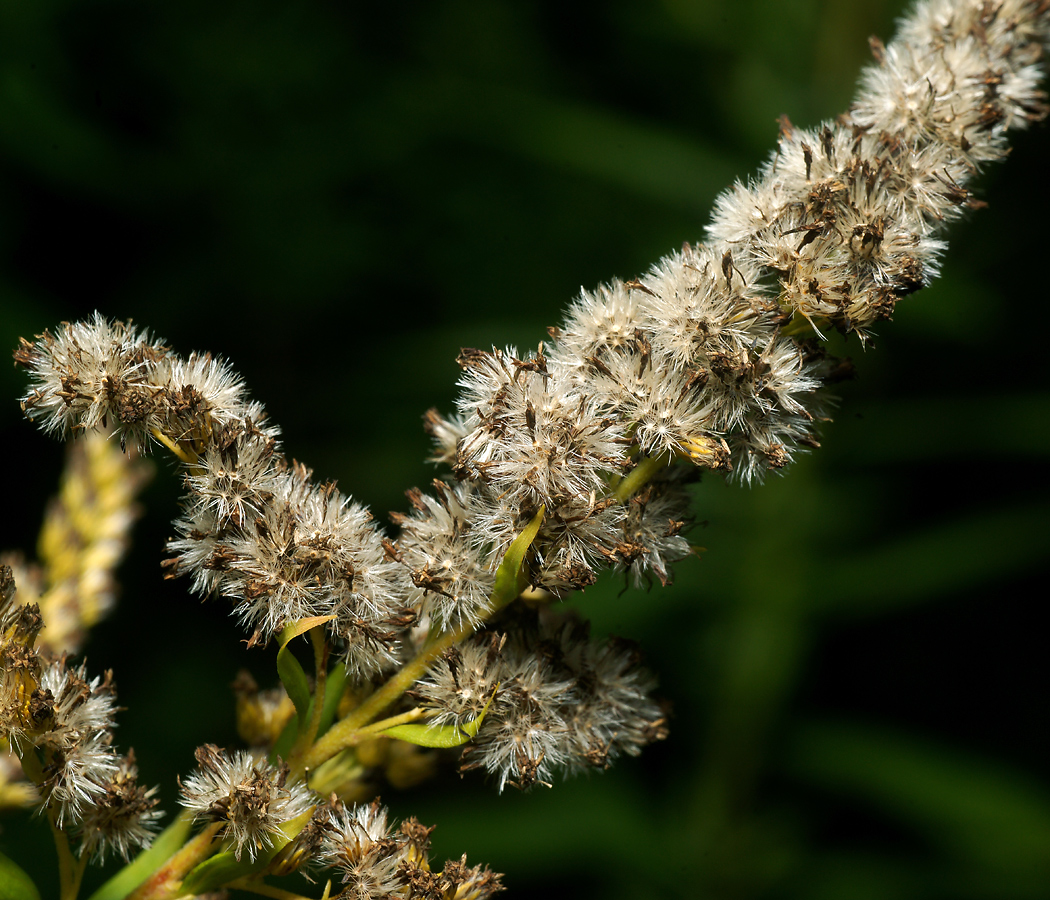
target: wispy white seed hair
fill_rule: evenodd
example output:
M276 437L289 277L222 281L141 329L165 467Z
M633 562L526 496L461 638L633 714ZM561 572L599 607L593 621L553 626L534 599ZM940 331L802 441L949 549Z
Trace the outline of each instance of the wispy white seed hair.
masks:
M590 392L606 411L627 425L627 432L645 455L686 457L705 467L737 471L746 481L766 468L783 466L799 444L812 443L810 406L818 406L812 395L821 384L801 347L793 340L778 337L777 326L754 269L745 274L729 255L686 245L680 252L663 259L642 281L614 285L589 296L585 306L578 303L565 327L554 330L556 341L550 352L552 378L566 378ZM618 322L614 341L591 338L589 323L624 318L629 309L631 328ZM605 318L601 312L602 301L611 308Z
M97 677L88 681L84 664L71 670L62 658L49 664L43 669L40 680L40 696L43 706L38 712L39 719L48 726L38 730L33 739L33 745L53 761L42 789L44 808L56 808L56 822L61 827L68 823L76 824L82 820L85 810L104 796L107 785L120 769L121 759L112 749L114 717L116 709L115 696L110 680Z
M176 524L180 537L168 545L176 553L175 570L193 572L195 589L218 592L234 601L236 614L255 632L253 641L268 641L288 623L315 616L335 616L326 629L342 644L350 672L363 677L396 663L401 632L413 621L405 606L412 586L403 567L388 556L369 512L329 484L317 486L304 466L272 468L259 459L264 474L257 492L246 486L238 522L220 520L216 501L197 502ZM224 476L232 483L240 475Z
M496 697L502 680L514 677L506 668L501 657L502 643L498 635L487 633L465 642L449 651L416 686L422 704L435 711L433 723L438 726L452 725L460 728L475 721Z
M317 797L301 782L287 782L287 769L280 769L256 758L248 751L225 751L213 745L204 745L195 752L199 768L182 783L181 803L199 819L224 822L224 834L232 843L238 860L246 850L252 861L261 852L273 846L274 837L284 825L304 815L316 805Z
M119 768L104 786L105 792L85 809L80 827L81 837L81 855L90 854L99 862L104 862L111 852L127 861L134 850L149 847L162 814L157 808L156 787L147 789L138 784L138 774L133 755L129 755L121 759Z
M596 580L596 570L615 544L625 511L619 503L592 492L586 495L568 495L556 504L544 505L544 515L539 533L525 562L530 583L559 595L569 590L585 588ZM471 517L470 541L493 571L498 567L509 547L539 510L529 505L521 506L508 496L496 494L482 482L470 495Z
M686 244L679 252L664 257L641 280L634 293L643 295L643 319L641 326L650 337L654 357L671 370L688 373L700 368L710 369L712 359L720 354L732 354L755 343L756 328L761 335L765 309L756 301L763 293L754 271L744 271L713 248Z
M458 443L457 468L464 477L489 483L497 494L511 496L516 504L536 509L542 504L553 506L567 498L600 490L606 486L605 473L623 466L629 442L617 422L602 413L592 399L549 377L542 354L519 360L511 349L505 353L495 350L491 353L476 351L461 354L460 361L465 368L459 405L469 431Z
M154 379L164 385L167 392L165 408L169 418L178 423L181 418L186 420L185 427L192 428L201 412L209 413L213 423L221 426L239 422L246 411L246 390L242 377L234 371L229 363L210 354L194 352L184 359L174 355L167 356L156 365ZM172 431L169 427L164 430L177 440L184 436Z
M515 653L512 647L506 664L507 674L513 673L501 687L491 719L487 718L470 751L470 765L480 765L496 777L500 792L508 785L526 789L538 784L549 786L555 770L566 763L567 731L563 715L570 702L571 680L557 677L557 672L541 657L527 651Z
M407 859L408 843L405 834L390 829L385 808L376 802L347 808L342 806L333 809L317 860L321 865L338 869L344 889L339 896L352 900L375 900L402 895L404 884L400 874L401 864Z
M65 436L80 430L101 428L111 417L137 445L147 441L147 422L153 411L153 388L149 379L149 361L166 355L166 349L145 331L121 322L109 322L97 312L91 320L64 325L55 336L45 332L34 344L23 343L15 359L28 368L33 378L30 390L23 399L23 407L30 418L39 421L47 431Z
M601 285L593 292L582 288L579 297L570 305L564 324L551 332L556 341L551 359L570 369L573 381L581 385L587 383L586 372L590 357L605 358L614 353L631 349L636 339L636 333L643 323L643 315L637 299L643 296L621 281L617 280L608 285Z
M640 653L633 643L613 638L602 644L588 640L586 626L570 624L563 627L557 638L564 664L574 674L575 702L566 708L564 718L573 748L565 757L571 771L589 767L606 768L618 754L637 755L644 746L666 736L665 715L652 695L656 685L653 675L642 667Z
M434 441L434 448L429 461L453 466L456 460L459 441L467 434L468 430L463 416L456 414L444 416L437 410L432 408L427 411L424 416L424 428Z
M719 198L709 233L715 248L729 248L737 266L777 278L782 310L866 337L877 320L888 317L898 299L926 284L936 273L943 246L934 234L975 203L967 187L980 163L1003 156L1006 131L1046 115L1045 97L1037 87L1043 74L1036 65L1050 30L1045 9L1031 0L1009 0L992 4L969 0L936 0L917 5L890 46L877 45L877 64L866 70L858 99L847 115L808 132L783 123L779 150L748 188L737 186Z
M463 727L488 709L476 738L464 748L462 770L482 768L496 777L500 791L508 785L526 789L538 784L549 784L555 771L608 766L608 761L623 753L634 755L645 745L666 736L662 712L652 696L656 681L641 665L637 649L626 641L591 642L585 624L550 622L544 625L527 616L517 619L508 633L480 632L435 664L417 687L422 704L433 710L435 723Z
M465 749L463 769L482 768L496 777L500 792L508 785L526 789L538 784L549 785L554 771L565 763L569 745L564 715L574 698L571 678L523 632L501 640L489 635L476 635L459 658L450 658L435 666L424 690L426 699L440 710L439 719L463 724L468 712L473 712L479 702L492 702L478 735Z
M672 563L682 560L693 551L683 532L692 524L691 499L685 485L688 470L679 467L667 468L665 477L656 479L630 499L622 528L622 536L615 548L615 564L617 571L628 571L636 588L654 577L664 586L673 580Z
M45 331L34 344L23 341L15 355L16 362L31 372L31 386L21 403L28 417L39 420L47 431L66 436L85 430L115 428L123 442L145 449L161 434L173 442L190 442L194 447L206 444L214 430L250 421L272 437L277 431L265 423L266 415L260 404L248 402L243 383L226 362L206 354L193 354L187 359L180 358L146 332L124 322L110 322L97 313L91 320L65 325L54 335Z
M272 500L280 478L286 467L278 452L277 441L262 435L242 435L226 446L209 445L186 476L187 500L193 510L192 515L210 518L218 531L230 525L244 527L263 514L266 507Z
M468 481L451 484L434 481L435 496L426 495L417 490L407 492L414 511L409 516L391 515L401 530L396 546L397 559L406 567L415 588L407 601L420 615L428 617L442 628L454 628L466 623L476 628L487 612L495 578L487 563L486 556L470 538L474 508L470 497L476 490Z

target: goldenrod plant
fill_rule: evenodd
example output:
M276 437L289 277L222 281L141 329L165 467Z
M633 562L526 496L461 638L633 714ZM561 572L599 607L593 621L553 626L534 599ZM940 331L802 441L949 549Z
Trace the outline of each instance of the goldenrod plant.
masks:
M41 574L21 563L0 568L0 727L26 781L18 802L34 802L53 838L61 900L77 898L89 863L121 862L90 900L150 900L240 892L280 898L431 898L482 900L504 889L502 876L463 857L432 866L430 828L410 816L397 821L375 796L375 785L409 788L449 766L502 792L552 786L566 773L601 770L668 737L671 712L658 690L659 648L650 667L631 640L596 636L572 604L607 571L630 589L667 585L697 552L691 485L703 474L753 486L817 446L835 402L827 390L852 368L828 340L834 334L864 348L902 300L931 282L945 259L947 226L979 205L973 182L983 165L1006 156L1008 134L1046 117L1043 58L1050 35L1048 0L926 0L913 8L890 42L871 40L873 58L849 111L812 129L781 117L778 145L756 177L721 194L702 242L684 245L641 274L582 291L534 350L462 348L456 409L425 413L437 475L425 491L413 487L388 533L365 506L286 452L286 437L229 362L203 351L181 354L143 327L99 313L20 341L13 360L29 377L21 408L44 431L83 448L40 539ZM112 461L116 449L170 458L184 493L166 547L163 576L227 607L253 652L271 654L273 688L244 673L234 684L240 746L203 743L176 784L180 810L163 820L159 799L166 787L143 784L134 752L117 749L117 692L112 676L70 656L107 602L142 470ZM12 897L36 897L29 877L5 860L0 885ZM570 822L548 824L552 842Z
M0 554L0 565L4 565L18 588L18 601L21 606L36 606L48 629L37 637L37 646L53 657L79 653L87 631L114 607L116 589L113 573L127 549L130 528L138 513L134 500L151 470L146 461L129 455L100 432L90 432L69 445L59 493L48 505L40 535L37 562L29 563L19 553ZM26 781L16 759L8 752L0 764L0 806L31 806L38 798L33 786Z

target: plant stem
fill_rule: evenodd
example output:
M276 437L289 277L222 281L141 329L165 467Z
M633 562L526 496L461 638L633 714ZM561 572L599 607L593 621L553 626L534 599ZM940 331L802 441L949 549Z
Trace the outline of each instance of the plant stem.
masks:
M182 461L190 465L195 464L198 460L198 456L194 453L191 455L178 446L172 439L156 428L151 428L151 435Z
M215 837L226 822L215 822L210 824L172 855L165 864L128 896L127 900L165 900L178 896L182 880L192 869L210 855L215 848Z
M304 754L299 771L293 771L293 775L302 775L323 763L357 741L357 733L381 712L398 699L422 676L438 657L471 634L476 626L471 623L464 623L458 628L428 640L419 654L340 722L336 724ZM486 617L490 617L517 598L526 584L522 567L527 552L542 526L546 508L542 504L531 520L510 544L498 569Z
M48 812L48 821L54 838L58 859L61 900L75 900L78 894L87 858L79 859L75 858L70 847L67 834L57 825L52 811Z
M613 492L613 496L621 502L625 502L642 488L662 469L667 467L670 462L670 458L666 453L655 456L645 457L619 482Z
M94 892L88 900L123 900L148 877L182 845L189 835L194 814L189 810L182 810L162 832L155 837L150 847L144 850Z
M411 710L374 722L359 729L356 734L357 739L351 746L355 745L361 741L368 739L387 729L398 725L410 723L424 717L428 714L428 710L421 707L416 707ZM434 711L430 711L432 715Z
M302 895L273 886L254 878L246 877L230 882L226 887L253 893L282 900L311 900Z
M415 658L408 663L345 718L338 722L305 753L301 761L303 770L313 769L342 750L356 742L356 733L371 722L377 715L394 702L412 686L442 654L474 631L474 626L465 623L457 629L443 633L426 645Z
M74 857L67 835L57 824L54 809L47 809L47 817L56 848L60 886L60 900L75 900L78 893L86 862ZM19 760L26 778L37 786L43 785L46 779L42 764L33 745L16 737L11 741L10 746Z

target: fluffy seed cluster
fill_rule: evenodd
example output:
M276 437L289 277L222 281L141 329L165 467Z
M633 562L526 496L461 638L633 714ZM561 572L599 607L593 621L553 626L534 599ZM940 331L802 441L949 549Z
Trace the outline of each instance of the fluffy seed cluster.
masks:
M33 344L23 341L14 358L33 375L33 387L22 400L26 414L54 433L68 434L113 426L123 442L146 450L154 441L168 447L186 463L184 513L174 524L179 537L171 542L170 574L189 573L196 591L227 596L257 642L266 642L290 622L310 616L331 616L327 631L344 650L349 669L362 679L396 663L404 634L416 615L406 604L412 586L404 567L389 559L368 511L337 490L334 484L317 485L306 467L289 463L280 452L277 429L268 423L263 407L248 400L242 382L223 361L197 353L184 360L144 332L123 323L111 323L96 315L93 320L64 326L56 335L45 333Z
M548 783L556 769L578 770L590 767L606 768L620 754L636 755L645 745L666 735L664 713L651 697L655 679L642 666L639 651L629 642L613 639L601 644L589 639L587 624L573 622L560 623L522 616L504 633L480 632L446 655L416 688L423 703L435 711L435 724L463 726L473 721L489 706L477 738L463 751L463 770L482 768L496 776L501 790L507 785L524 788Z
M233 600L235 612L254 631L252 642L265 641L290 622L313 616L333 616L327 630L342 644L349 669L364 677L396 663L399 644L416 615L406 605L409 583L403 568L389 559L368 511L338 491L334 484L316 485L307 469L266 453L267 462L251 457L243 470L238 463L243 438L225 451L209 448L200 474L190 476L186 513L174 524L180 536L168 545L176 555L171 562L171 574L189 570L199 593L218 593ZM251 480L252 471L261 469L257 482Z
M154 790L139 786L133 754L121 757L112 747L116 698L111 677L88 679L84 665L70 668L65 657L49 659L35 648L36 638L43 625L37 606L15 603L15 587L9 566L0 567L0 733L20 758L27 777L36 785L41 809L47 811L57 827L80 838L80 854L91 854L103 860L110 851L127 858L132 850L149 844L159 814Z
M286 770L258 760L248 751L227 752L209 743L198 748L196 754L198 769L182 783L180 802L199 819L224 823L224 834L231 842L238 860L246 850L252 861L261 852L274 846L275 836L280 835L282 827L311 812L317 801L316 797L302 782L288 782Z
M822 406L815 391L835 370L802 336L833 328L868 337L875 322L888 317L899 299L924 286L935 275L944 244L938 237L946 224L977 204L967 186L982 163L1004 156L1006 132L1047 114L1038 62L1047 38L1047 11L1037 0L1006 0L996 3L937 0L921 4L890 46L875 45L877 64L866 72L858 101L846 115L813 130L798 129L783 119L778 149L759 176L747 186L739 184L718 198L707 244L667 256L642 278L583 292L549 350L549 372L559 382L569 379L606 413L623 420L643 453L671 452L751 480L786 464L800 447L812 446Z
M990 3L937 0L919 5L890 46L873 43L877 64L865 72L859 97L846 115L815 130L796 129L784 119L778 153L752 185L738 185L720 198L709 235L733 254L734 265L758 281L774 276L780 309L822 328L823 324L867 336L873 323L889 316L898 300L928 283L936 275L944 244L936 236L965 210L979 205L967 187L981 164L1006 154L1006 131L1047 115L1045 96L1037 88L1043 74L1038 65L1047 36L1046 4L1017 0Z
M558 596L591 585L602 568L630 569L636 580L653 575L665 584L671 577L669 564L689 554L689 543L679 533L689 521L686 479L677 468L652 473L643 500L638 493L616 494L645 453L637 444L637 429L601 396L596 382L557 376L544 346L520 359L513 350L464 350L459 357L464 370L459 415L447 419L431 409L425 423L436 444L435 459L451 465L454 482L435 481L435 497L410 492L413 514L394 518L401 528L395 555L409 567L414 582L424 595L468 598L467 604L431 599L424 606L442 623L457 615L468 620L479 598L468 585L488 586L510 543L542 508L542 526L526 560L529 583Z
M748 482L783 467L815 440L825 407L821 389L845 368L820 348L830 328L868 340L875 324L938 272L944 226L977 204L968 186L981 165L1005 155L1007 133L1047 114L1039 63L1050 35L1047 0L928 0L919 4L892 44L873 43L875 59L849 112L810 131L782 119L778 149L755 179L720 196L704 244L682 246L640 277L581 292L564 321L535 352L462 350L460 394L455 415L426 414L437 460L448 467L429 495L413 490L396 541L382 537L363 508L281 456L277 432L225 363L199 353L182 360L143 331L98 317L21 344L14 357L33 377L23 403L26 414L57 434L113 426L124 442L164 444L186 462L186 497L170 572L189 574L197 591L226 595L257 641L265 641L295 619L331 615L328 632L343 648L350 673L363 681L402 659L416 622L442 629L479 627L489 615L494 578L510 544L533 519L542 523L523 565L531 588L559 596L592 583L601 568L620 569L635 581L670 580L674 563L688 554L688 476L709 468ZM491 660L487 636L466 645L446 675L430 673L430 701L447 716L473 715L496 683L502 685L472 757L506 784L544 781L552 768L631 751L659 730L646 681L618 649L594 649L577 637L522 626ZM458 681L469 670L485 673L463 696Z
M324 809L323 832L315 862L337 872L343 889L335 896L344 900L424 900L486 900L503 890L499 875L482 866L467 867L466 858L447 862L441 871L432 871L428 859L431 829L424 827L415 819L406 820L398 829L391 828L386 810L376 802L347 808L337 801Z
M300 869L314 872L339 884L330 894L334 900L486 900L502 889L499 875L481 866L467 867L465 859L448 862L441 872L432 871L428 857L431 829L411 818L395 828L386 810L378 801L348 806L334 796L325 801L300 782L288 781L287 769L270 765L246 752L230 752L205 744L195 752L200 768L183 783L181 802L201 820L224 823L221 832L239 860L246 853L253 862L266 853L268 874L285 875Z
M170 353L167 347L130 323L108 322L96 313L92 320L65 325L56 335L43 334L35 345L23 340L15 354L15 362L29 369L36 379L33 388L21 401L27 417L40 421L47 431L65 436L88 430L107 430L111 424L123 442L145 449L154 440L167 440L187 450L207 444L211 431L224 428L241 429L248 420L259 426L266 420L262 407L247 400L243 383L225 363L206 354L194 354L184 360Z
M391 514L394 523L400 526L400 536L396 546L390 545L390 555L407 568L414 587L412 603L421 613L444 628L457 627L465 623L477 626L487 612L495 576L478 549L472 535L475 499L470 483L446 483L436 479L433 484L435 496L425 495L416 488L406 493L413 510L410 515Z

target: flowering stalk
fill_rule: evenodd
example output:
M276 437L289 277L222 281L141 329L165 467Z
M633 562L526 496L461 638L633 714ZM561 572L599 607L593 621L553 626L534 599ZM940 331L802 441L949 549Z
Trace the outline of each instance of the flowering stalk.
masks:
M189 840L132 893L128 895L127 900L162 900L179 894L182 881L188 873L210 855L215 849L215 839L223 826L221 822L213 822Z
M503 787L549 784L556 769L600 768L666 735L664 716L635 648L626 641L593 642L585 624L516 601L523 590L556 600L591 585L603 568L623 573L636 583L672 580L672 565L690 553L688 483L707 468L749 483L785 466L815 439L837 367L819 344L829 328L866 340L899 300L927 284L939 267L944 226L977 204L967 186L981 164L1005 155L1007 132L1046 115L1039 63L1050 33L1048 0L933 0L919 4L891 45L873 44L876 58L850 111L812 131L782 121L779 148L757 178L720 196L705 244L682 247L639 278L584 291L537 351L463 349L457 413L426 415L437 461L448 467L429 492L409 490L410 512L393 516L397 538L384 537L363 507L280 452L280 434L226 363L198 353L183 359L147 333L99 316L21 344L14 358L33 378L22 407L49 432L67 435L110 427L138 450L157 442L182 461L185 496L167 574L189 576L196 593L227 598L256 645L278 638L278 669L296 724L258 729L259 752L198 748L198 769L182 783L182 802L204 829L137 889L140 900L243 886L274 897L283 893L261 881L313 862L338 874L344 896L487 897L500 888L497 875L459 863L434 874L425 858L429 831L411 820L394 831L378 803L349 805L377 735L430 746L467 739L461 769L485 768ZM39 776L57 827L84 830L84 850L95 847L90 823L108 787L134 778L130 759L119 765L109 754L109 685L33 655L31 616L4 612L5 725L12 738L66 755L72 713L91 698L101 726L72 745L101 759L93 778ZM141 815L116 849L147 842L148 793L132 793ZM309 631L314 657L313 685L289 649L290 640ZM259 722L273 722L257 692L248 691ZM340 796L323 801L311 777Z

